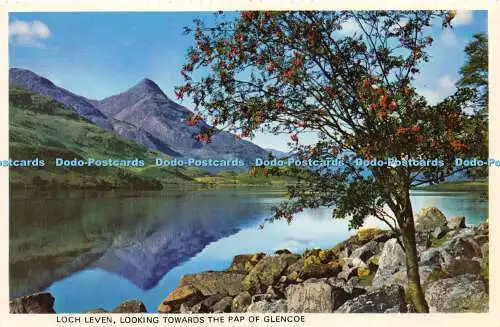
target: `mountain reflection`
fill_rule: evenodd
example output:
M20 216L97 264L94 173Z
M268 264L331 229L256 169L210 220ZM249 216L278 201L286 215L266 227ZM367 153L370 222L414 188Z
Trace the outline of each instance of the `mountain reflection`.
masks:
M143 290L153 288L162 277L172 269L199 253L210 243L238 232L241 228L261 218L264 211L270 207L270 203L252 200L250 193L241 194L236 190L224 190L215 192L208 190L194 190L186 192L179 191L128 193L118 192L45 195L20 195L11 197L10 236L11 297L43 290L56 281L89 267L98 267L127 279Z

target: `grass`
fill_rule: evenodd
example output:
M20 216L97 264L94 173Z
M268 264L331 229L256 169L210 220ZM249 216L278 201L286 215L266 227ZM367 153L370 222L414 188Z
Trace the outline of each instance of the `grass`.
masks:
M414 188L415 190L436 191L443 191L454 192L465 191L463 192L470 191L484 191L484 192L488 191L488 181L460 181L458 182L445 182L437 184L425 186L421 186Z
M270 175L266 176L263 174L259 173L255 176L251 176L246 172L230 172L224 171L212 176L210 175L195 177L195 181L213 186L249 187L253 187L257 186L264 187L283 188L295 182L295 179L285 176L278 176Z

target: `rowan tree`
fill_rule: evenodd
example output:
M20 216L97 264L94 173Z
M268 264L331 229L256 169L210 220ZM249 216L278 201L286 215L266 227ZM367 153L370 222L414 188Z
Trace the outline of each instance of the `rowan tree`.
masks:
M181 70L186 83L176 89L177 97L191 96L195 105L196 117L211 118L214 128L207 132L208 137L223 129L229 129L241 137L252 137L256 131L288 134L297 157L303 159L343 159L344 165L336 169L329 167L288 169L298 180L289 190L289 200L274 209L273 219L293 220L293 214L306 208L332 207L333 217L350 219L350 228L360 228L367 217L373 216L385 222L399 235L406 257L409 296L418 312L429 312L420 283L414 221L409 191L412 187L428 183L438 183L459 169L452 164L454 156L475 156L484 153L483 134L471 132L480 127L474 114L467 110L475 96L472 89L461 89L437 105L430 106L416 91L413 85L421 67L430 59L426 49L433 43L432 25L437 23L444 28L451 28L454 12L432 11L344 11L340 12L312 11L291 12L250 11L231 19L220 13L212 27L197 19L186 31L194 36L194 44L187 52L188 61ZM354 163L358 159L438 159L442 164L435 166L362 166ZM319 141L313 145L301 145L301 134L305 131L317 132ZM351 34L342 29L347 25L356 27Z

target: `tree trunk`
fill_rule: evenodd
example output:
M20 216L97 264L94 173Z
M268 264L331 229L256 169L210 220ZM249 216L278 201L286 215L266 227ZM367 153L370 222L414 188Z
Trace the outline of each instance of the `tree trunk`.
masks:
M416 246L415 229L412 208L408 192L405 203L405 207L403 212L404 223L401 227L403 245L404 245L406 257L406 262L408 289L408 295L417 312L421 313L425 313L429 312L429 309L425 299L424 293L420 283L420 279L418 262L418 258Z

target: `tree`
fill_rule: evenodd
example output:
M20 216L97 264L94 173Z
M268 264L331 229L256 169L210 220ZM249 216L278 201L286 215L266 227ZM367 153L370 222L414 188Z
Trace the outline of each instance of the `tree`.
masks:
M488 39L485 33L478 33L473 36L473 40L466 46L465 51L467 58L467 62L460 69L461 78L457 83L457 88L462 88L473 89L477 91L477 99L476 104L473 109L478 111L478 119L483 119L481 123L485 126L479 128L478 132L484 133L485 146L488 146L488 98ZM484 178L488 176L488 167L478 167L467 171L467 176L474 180L477 178Z
M473 40L466 46L465 51L467 58L466 64L461 67L460 71L461 77L457 84L458 87L465 88L470 88L477 89L479 98L477 103L482 111L482 114L487 115L488 99L488 39L485 33L478 33L473 36Z
M431 107L412 85L419 72L419 67L429 60L426 50L432 43L431 24L441 18L443 28L450 28L454 13L425 11L321 12L314 11L292 12L243 12L235 19L228 19L220 12L213 27L197 20L192 28L185 29L194 36L194 46L187 50L188 61L181 70L186 82L175 90L179 99L186 95L192 97L197 115L212 118L215 127L205 133L209 137L221 129L228 129L242 137L252 137L257 130L290 134L291 144L302 160L330 160L343 157L344 165L337 169L325 166L312 169L296 168L289 170L299 181L289 189L289 200L275 208L271 219L293 220L293 214L305 208L331 206L334 218L349 218L351 228L360 228L367 216L374 216L388 224L400 237L400 243L405 252L409 295L418 312L427 312L428 308L420 283L416 246L414 221L409 191L411 187L427 183L438 183L457 170L452 161L455 155L477 155L482 134L469 133L476 124L475 116L467 113L465 109L475 97L471 89L462 89L437 105ZM393 158L406 165L356 165L356 159L369 160ZM300 134L304 131L317 131L320 140L314 145L307 146L300 143ZM356 26L354 33L344 33L343 26ZM195 77L194 71L202 71L204 77ZM436 166L426 159L435 159Z

